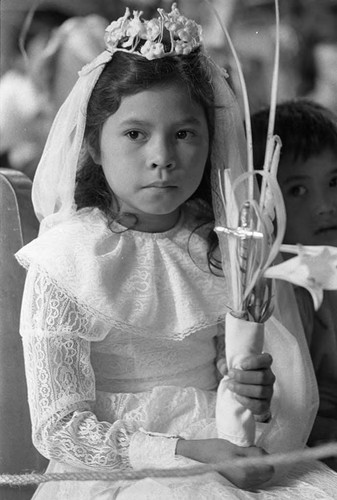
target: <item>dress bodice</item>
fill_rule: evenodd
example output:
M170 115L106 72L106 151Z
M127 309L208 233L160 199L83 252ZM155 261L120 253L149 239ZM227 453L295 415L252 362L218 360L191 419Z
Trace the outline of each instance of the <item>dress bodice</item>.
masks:
M179 341L171 339L159 339L154 336L146 338L138 335L125 335L118 330L112 330L102 341L91 344L91 362L95 373L97 390L112 392L140 392L150 390L157 386L172 385L183 387L192 386L207 390L215 389L217 384L214 361L216 354L214 339L218 331L216 325L201 330Z

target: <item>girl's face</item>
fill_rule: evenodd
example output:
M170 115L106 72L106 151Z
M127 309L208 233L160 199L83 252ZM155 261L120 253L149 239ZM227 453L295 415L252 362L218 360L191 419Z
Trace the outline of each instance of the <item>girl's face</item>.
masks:
M183 84L172 84L162 87L154 87L130 96L124 97L118 110L106 120L102 129L100 141L100 161L108 184L119 201L121 212L135 214L138 220L137 229L142 231L157 232L165 231L173 227L179 216L179 208L197 189L202 179L209 148L209 135L205 113L201 105L192 100ZM123 223L128 226L125 215Z
M337 246L337 155L330 149L325 151L304 161L299 159L295 162L286 156L281 162L278 175L278 179L284 198L287 215L287 227L284 242L289 244L324 245Z

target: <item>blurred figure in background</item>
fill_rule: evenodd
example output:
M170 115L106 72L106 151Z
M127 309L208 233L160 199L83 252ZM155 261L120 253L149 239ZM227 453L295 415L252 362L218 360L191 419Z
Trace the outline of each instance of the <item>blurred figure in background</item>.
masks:
M236 0L233 6L233 11L228 25L228 29L239 57L246 83L250 106L252 113L264 106L268 105L270 98L274 59L276 34L275 23L275 7L274 0L261 0L257 2L249 0ZM287 2L280 2L280 59L278 89L278 96L279 100L295 97L299 81L299 72L296 64L299 50L298 37L290 21L289 6ZM228 44L224 39L224 50L227 55L226 65L232 77L232 85L243 109L241 90L235 63L229 51Z
M316 70L316 76L314 88L308 95L308 97L328 108L337 114L337 42L330 42L326 42L318 43L314 48L313 53Z
M97 55L104 50L104 33L105 29L108 25L108 21L102 16L91 14L93 15L73 17L64 22L54 33L45 49L37 60L32 75L32 80L38 91L44 95L49 104L49 127L59 108L64 101L77 79L79 70Z
M260 26L252 24L237 26L234 30L233 36L234 44L238 52L243 69L250 103L250 108L252 113L265 106L269 103L270 99L273 71L275 48L275 24L271 17L269 24ZM278 86L278 99L280 100L295 98L298 85L298 73L295 61L297 60L298 48L298 42L297 37L290 25L285 23L280 25L280 60ZM236 93L240 95L241 91L240 84L236 77L233 82ZM234 61L230 65L234 67ZM237 75L236 71L233 75Z
M6 71L0 80L0 142L1 166L15 168L23 171L31 177L31 170L30 163L35 161L36 155L36 149L35 144L40 141L40 131L38 127L31 127L31 123L39 119L40 111L44 108L44 104L31 79L30 71L39 55L46 45L54 29L61 25L69 17L67 13L55 8L38 9L31 18L33 13L29 12L19 32L14 34L16 48L11 68Z
M299 36L300 48L298 61L298 65L300 73L300 82L297 94L300 96L304 96L317 102L337 113L337 0L322 0L318 2L314 0L296 0L294 3L298 6L293 10L292 23Z
M105 27L109 24L103 17L95 15L68 18L51 33L47 41L38 48L35 39L32 51L27 51L28 64L26 73L19 76L19 80L15 81L16 75L5 74L0 84L0 133L1 153L7 153L8 159L7 166L23 171L28 177L33 178L53 119L58 109L63 102L77 78L77 73L83 66L103 50L103 38Z

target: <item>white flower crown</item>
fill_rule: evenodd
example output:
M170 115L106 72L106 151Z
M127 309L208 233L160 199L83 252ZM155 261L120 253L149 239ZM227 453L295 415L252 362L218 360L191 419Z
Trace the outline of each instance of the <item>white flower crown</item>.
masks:
M196 48L202 46L202 28L196 22L181 15L177 7L176 3L172 3L171 12L167 13L162 9L156 9L159 13L159 17L148 20L141 19L142 11L133 11L133 18L131 18L130 9L127 7L124 16L113 22L106 28L104 38L107 50L111 52L120 51L135 53L144 57L149 60L160 58L171 55L187 55ZM165 50L163 40L165 29L169 34L170 51ZM145 43L140 44L141 40Z

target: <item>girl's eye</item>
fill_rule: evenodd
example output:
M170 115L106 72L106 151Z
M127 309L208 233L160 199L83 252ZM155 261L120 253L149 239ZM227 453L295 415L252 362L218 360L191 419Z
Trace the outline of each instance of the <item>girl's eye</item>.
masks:
M194 137L195 134L191 131L185 130L181 130L177 132L177 138L180 139L189 139L193 137Z
M143 134L139 131L135 130L131 130L126 133L126 136L130 138L131 140L135 141L143 138L144 134Z
M306 194L307 193L307 189L304 186L298 185L291 187L289 191L289 194L295 197L300 197Z

